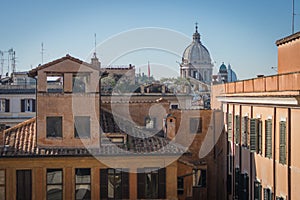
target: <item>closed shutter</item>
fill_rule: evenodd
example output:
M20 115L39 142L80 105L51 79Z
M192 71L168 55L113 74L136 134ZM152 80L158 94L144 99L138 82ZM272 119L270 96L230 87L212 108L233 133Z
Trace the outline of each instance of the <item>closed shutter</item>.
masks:
M158 170L158 185L159 183L158 188L158 198L163 199L167 198L166 197L166 169L164 168L162 168Z
M272 121L273 120L269 119L265 121L265 155L267 158L271 158L272 156Z
M235 135L234 133L235 137L235 143L238 144L240 143L240 117L241 116L237 115L235 117L235 125L234 123L235 127L234 125L235 129Z
M25 112L25 100L23 98L21 101L21 112Z
M257 121L258 125L258 136L257 141L258 139L257 143L258 147L257 149L257 153L261 154L262 152L262 122L259 118Z
M272 193L270 189L268 188L264 188L264 200L272 200Z
M261 200L261 191L262 187L260 183L261 182L255 181L254 184L254 200Z
M100 169L100 198L103 199L107 198L108 196L108 170L106 169Z
M138 168L137 173L138 171L137 178L137 183L138 185L137 184L138 199L146 198L145 197L145 177L144 170L140 168Z
M257 119L250 119L250 150L254 152L256 152L257 146L257 132L258 126Z
M10 103L9 99L5 99L5 112L10 112Z
M228 130L227 129L228 135L228 141L232 141L232 114L229 113L228 116L228 121L227 128Z
M129 173L125 171L122 171L121 176L122 194L122 198L125 199L129 199Z
M240 184L240 172L239 168L235 168L235 186L234 190L235 194L235 199L237 200L239 199L239 195L240 189L239 190Z
M280 124L280 152L279 162L282 164L286 164L286 123L285 121L281 121Z
M32 112L36 112L36 100L34 99L32 99Z
M19 200L31 200L32 198L32 179L31 170L17 170L16 178L17 178L16 188L17 190L16 199Z
M247 142L248 136L248 117L246 116L242 118L242 131L241 129L242 139L241 137L242 141L242 146L247 147L248 140Z

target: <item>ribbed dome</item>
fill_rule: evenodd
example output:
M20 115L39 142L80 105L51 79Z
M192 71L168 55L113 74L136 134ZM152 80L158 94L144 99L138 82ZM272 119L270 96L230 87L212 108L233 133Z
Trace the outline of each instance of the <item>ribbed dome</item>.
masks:
M188 61L193 64L194 63L211 63L211 60L210 55L208 51L205 46L204 47L201 43L195 42L193 41L185 50L183 54L183 62L186 61Z
M200 39L200 33L199 35L197 28L198 28L196 25L196 31L193 35L193 41L184 51L182 59L183 63L189 62L190 63L195 64L193 63L202 64L211 64L211 60L210 55L208 51L205 46L201 44Z

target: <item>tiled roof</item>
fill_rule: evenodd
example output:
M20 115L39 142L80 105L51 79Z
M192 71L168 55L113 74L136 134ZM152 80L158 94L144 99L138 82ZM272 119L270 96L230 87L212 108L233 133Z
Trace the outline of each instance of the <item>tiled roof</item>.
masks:
M130 124L123 119L122 125L128 134L128 144L118 145L103 145L98 148L88 149L80 147L68 148L60 147L38 148L36 141L36 118L32 118L4 131L4 146L0 147L0 157L37 157L70 156L114 156L155 155L159 156L166 155L174 156L183 154L185 152L185 148L177 144L174 144L165 138L157 136L146 130L134 127L130 127ZM117 125L114 121L113 124Z
M100 70L99 68L95 67L89 63L83 61L77 58L73 57L68 54L67 55L63 57L50 62L37 67L36 68L29 71L28 75L32 77L35 77L37 75L37 71L39 71L40 70L56 64L62 62L66 60L70 60L76 62L76 63L85 65L90 67L96 70Z

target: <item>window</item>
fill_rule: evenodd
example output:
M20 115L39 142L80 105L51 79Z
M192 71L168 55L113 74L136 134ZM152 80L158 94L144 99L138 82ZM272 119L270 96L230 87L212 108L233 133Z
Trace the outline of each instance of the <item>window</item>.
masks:
M228 115L227 129L228 135L228 141L232 141L232 115L230 112Z
M74 121L74 134L76 138L90 138L90 117L88 116L75 116Z
M62 169L47 169L47 199L50 200L59 200L63 199L63 173Z
M262 123L260 119L250 119L250 150L257 153L262 153Z
M10 102L9 99L0 99L0 112L9 112L10 103L9 105Z
M75 171L75 199L78 200L90 200L91 198L91 172L90 168L76 168Z
M5 199L5 177L6 179L5 174L5 170L0 170L0 199L4 199L3 200Z
M31 200L32 198L32 179L31 170L17 170L16 173L16 199L19 200Z
M201 133L202 131L202 119L201 117L199 118L190 118L190 133L197 134L197 133Z
M184 194L184 177L178 177L177 180L177 191L178 195L180 195Z
M262 200L261 191L262 193L262 187L260 182L256 180L254 183L254 200Z
M270 189L268 188L264 188L264 200L272 200L272 193Z
M238 144L240 143L240 116L238 115L235 116L234 127L234 131L235 129L234 135L235 139L235 143Z
M272 119L267 119L269 120L265 120L265 157L270 158L272 158Z
M47 137L62 137L62 117L48 117L46 118L47 134L46 132Z
M88 76L87 75L83 75L77 74L73 76L73 93L85 93L86 91L87 80Z
M276 200L285 200L285 198L283 197L276 197Z
M145 127L148 129L154 129L156 126L156 118L148 116L145 118Z
M64 84L64 78L63 74L47 74L47 92L50 93L59 93L63 92Z
M240 183L241 181L241 200L248 200L249 198L249 178L248 174L241 174L240 179L241 179Z
M242 127L241 125L242 131L241 129L242 138L240 139L242 139L241 143L242 141L242 146L247 147L248 147L248 117L246 116L245 115L242 119Z
M171 109L178 109L179 107L179 105L177 104L171 104Z
M103 199L129 199L129 173L123 170L113 169L101 169L100 172L100 198Z
M36 110L36 100L34 99L22 99L21 102L21 112L35 112Z
M206 170L204 169L196 169L194 170L193 171L193 186L198 187L206 187Z
M158 170L156 169L147 168L149 169L138 169L137 182L138 180L138 198L141 199L151 199L158 198L165 199L166 193L166 172L165 168L162 168Z
M286 164L286 121L280 121L279 130L280 137L279 142L280 142L279 151L280 149L279 154L279 163L284 164Z

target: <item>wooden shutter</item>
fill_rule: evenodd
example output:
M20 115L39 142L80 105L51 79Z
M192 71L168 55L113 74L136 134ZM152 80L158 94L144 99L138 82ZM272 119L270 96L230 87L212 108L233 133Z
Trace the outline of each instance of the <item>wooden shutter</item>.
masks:
M121 177L122 193L122 198L125 199L129 199L129 173L126 171L122 171L121 173Z
M34 99L32 99L32 112L36 112L36 100Z
M242 141L242 146L247 147L248 145L247 146L248 142L248 117L246 116L242 118L242 131L241 129L242 139L241 137Z
M267 158L271 158L272 156L272 120L270 119L266 120L265 121L265 155Z
M240 116L238 115L235 116L235 122L234 120L235 124L235 127L234 125L235 129L235 135L234 133L235 137L235 143L239 144L240 142Z
M234 187L235 195L235 199L239 199L239 195L240 189L239 190L240 184L240 170L239 168L235 168L235 189Z
M250 119L250 150L254 152L257 150L257 132L258 126L257 119Z
M254 200L261 200L261 190L262 188L260 182L256 181L254 183Z
M164 168L162 168L158 170L158 197L160 199L165 199L166 197L166 169Z
M286 164L286 123L285 121L281 121L280 124L280 145L279 162L282 164Z
M261 154L262 152L262 122L259 118L257 121L258 127L258 131L257 129L258 134L257 139L257 153Z
M31 170L17 170L17 174L16 175L17 181L16 186L17 190L16 199L19 200L31 200L32 198L32 181Z
M107 198L108 196L108 170L106 169L100 169L100 198L103 199Z
M21 112L25 112L25 100L23 98L21 101Z
M137 183L138 185L137 184L138 199L146 198L145 197L145 176L144 169L140 168L138 168L137 173L138 171L137 178Z
M227 128L228 130L227 129L228 135L228 141L232 141L232 114L229 113L228 116L228 121Z
M10 103L9 99L5 99L5 112L10 112Z

